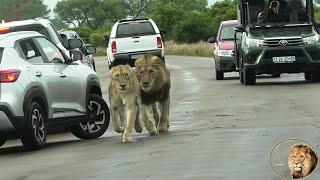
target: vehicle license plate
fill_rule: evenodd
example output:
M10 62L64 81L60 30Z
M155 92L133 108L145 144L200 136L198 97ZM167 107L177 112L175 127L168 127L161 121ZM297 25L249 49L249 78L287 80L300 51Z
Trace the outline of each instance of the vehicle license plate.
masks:
M273 62L276 63L292 63L296 61L296 57L294 56L286 56L282 57L273 57Z
M139 55L131 55L131 59L135 59L134 60L139 58L141 56Z

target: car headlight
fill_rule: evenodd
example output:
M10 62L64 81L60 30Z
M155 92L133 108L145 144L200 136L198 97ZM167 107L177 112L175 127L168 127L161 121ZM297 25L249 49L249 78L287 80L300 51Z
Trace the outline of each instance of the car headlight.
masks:
M245 43L247 47L258 47L262 45L263 44L263 40L258 39L246 38L246 39Z
M218 50L218 56L221 57L232 57L233 55L233 51L231 50Z
M320 43L320 39L319 35L314 35L316 36L312 36L304 38L303 39L304 43L310 45L315 44L319 44Z

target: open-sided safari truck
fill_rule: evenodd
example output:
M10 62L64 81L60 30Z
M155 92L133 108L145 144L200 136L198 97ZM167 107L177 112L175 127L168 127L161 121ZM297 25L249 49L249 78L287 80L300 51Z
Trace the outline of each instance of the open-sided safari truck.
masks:
M313 0L239 0L238 9L238 16L239 24L235 29L237 37L235 50L236 62L236 67L240 74L240 81L246 85L254 85L256 82L256 74L270 74L275 77L279 77L281 73L305 73L305 79L312 81L320 81L320 37L317 30L317 24L314 19L314 13Z

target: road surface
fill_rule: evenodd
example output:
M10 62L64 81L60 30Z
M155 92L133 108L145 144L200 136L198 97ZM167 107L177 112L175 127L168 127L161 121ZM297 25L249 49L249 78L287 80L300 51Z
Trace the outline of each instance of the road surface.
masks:
M172 82L172 99L170 117L171 125L169 135L149 136L145 129L143 134L134 134L135 142L130 144L121 144L121 135L114 133L111 125L105 135L101 139L85 141L77 139L68 133L48 136L48 145L44 150L25 152L18 140L9 141L0 150L0 180L12 179L17 180L62 180L95 179L99 180L114 179L132 180L137 179L191 179L245 179L267 179L272 180L281 179L270 167L268 160L269 154L272 148L277 142L289 138L300 138L310 141L318 150L320 146L320 83L305 83L303 74L285 75L277 79L262 77L258 79L256 86L247 87L240 85L237 73L230 73L224 81L214 81L213 66L213 60L207 58L167 56L167 65L171 72ZM106 57L96 58L97 70L103 85L104 98L107 98L107 86L110 79L107 75ZM309 179L319 179L320 173L318 169ZM287 165L284 163L275 165L285 169Z

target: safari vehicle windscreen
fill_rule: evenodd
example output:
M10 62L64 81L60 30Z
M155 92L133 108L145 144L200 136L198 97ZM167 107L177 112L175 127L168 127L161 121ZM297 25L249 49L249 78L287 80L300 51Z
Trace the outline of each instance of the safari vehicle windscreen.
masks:
M116 38L121 38L137 36L156 35L156 33L151 23L146 21L147 22L132 22L119 24L117 29Z
M255 26L279 25L302 24L309 24L311 19L309 14L311 14L310 9L312 8L308 8L310 0L248 0L246 1L248 20L248 24L254 27Z

